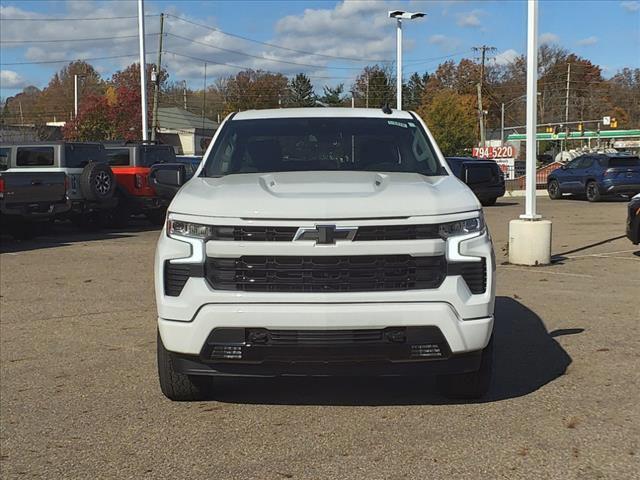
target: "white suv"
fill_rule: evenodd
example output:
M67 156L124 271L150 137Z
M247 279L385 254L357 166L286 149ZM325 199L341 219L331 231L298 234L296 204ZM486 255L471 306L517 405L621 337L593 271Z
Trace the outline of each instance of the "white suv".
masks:
M469 188L452 174L425 123L412 112L369 109L314 108L248 111L230 115L219 128L195 176L180 189L170 205L165 227L159 238L155 260L155 286L158 314L158 369L162 392L172 400L195 400L211 394L211 376L344 375L437 375L442 390L447 396L478 397L486 393L491 378L495 264L492 245L479 202ZM153 181L162 186L179 188L182 181L179 171L161 170Z

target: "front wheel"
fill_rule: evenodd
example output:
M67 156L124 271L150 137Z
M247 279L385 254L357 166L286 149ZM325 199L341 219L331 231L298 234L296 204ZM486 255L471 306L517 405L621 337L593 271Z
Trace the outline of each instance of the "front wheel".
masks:
M437 380L439 389L442 394L448 398L461 399L475 399L480 398L488 392L490 386L492 375L493 353L493 336L488 344L482 352L481 363L479 370L472 372L457 374L439 376Z
M211 392L211 379L207 377L192 376L186 375L176 370L175 365L175 360L172 353L166 350L162 342L159 332L157 333L157 362L159 381L161 390L164 395L171 400L178 401L194 401L207 399Z
M586 191L586 197L589 202L597 202L601 200L601 195L597 183L593 181L587 182Z
M557 180L551 180L548 184L547 188L550 199L554 200L562 198L562 195L560 189L559 184Z

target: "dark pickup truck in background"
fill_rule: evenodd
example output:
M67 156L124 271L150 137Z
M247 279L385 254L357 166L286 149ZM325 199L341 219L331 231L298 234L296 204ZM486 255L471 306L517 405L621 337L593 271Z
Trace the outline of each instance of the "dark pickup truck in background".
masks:
M496 162L491 160L478 160L474 158L464 157L446 157L447 162L454 174L468 185L483 205L486 206L494 205L497 199L505 194L505 186L504 175Z
M36 222L50 219L59 214L68 211L71 207L66 195L66 175L61 172L6 172L0 171L0 223L2 232L17 238L26 238L32 236L36 229Z

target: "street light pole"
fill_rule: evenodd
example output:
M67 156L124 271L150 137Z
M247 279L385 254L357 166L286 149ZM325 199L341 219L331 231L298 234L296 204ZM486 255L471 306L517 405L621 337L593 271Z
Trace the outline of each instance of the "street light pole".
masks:
M536 211L536 146L537 110L538 40L538 0L528 0L527 73L527 106L526 173L525 212L518 220L512 220L509 225L509 262L513 264L534 266L545 265L551 263L551 222L547 220L542 220Z
M397 63L396 67L397 75L396 81L397 99L397 109L400 110L402 109L402 19L397 17Z
M402 20L405 19L409 20L426 16L421 12L408 12L398 10L394 11L388 11L388 18L395 18L397 22L397 39L396 44L397 50L396 73L397 107L398 111L402 109Z
M147 111L146 66L145 43L144 11L144 7L143 0L138 0L138 15L139 37L140 72L141 94L142 135L142 140L147 142L148 138Z

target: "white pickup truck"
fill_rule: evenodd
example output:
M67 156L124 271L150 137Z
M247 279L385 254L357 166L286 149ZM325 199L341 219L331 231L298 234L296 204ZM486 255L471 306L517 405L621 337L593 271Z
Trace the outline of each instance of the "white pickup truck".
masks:
M310 108L248 111L230 115L219 128L195 176L184 185L180 171L160 170L153 181L165 188L180 189L170 205L165 226L158 241L155 260L155 286L158 315L158 366L161 391L172 400L196 400L215 392L213 376L342 375L437 375L443 394L454 397L480 397L487 392L491 377L493 346L492 336L495 289L495 262L491 240L480 205L472 191L451 172L424 122L415 113L383 109Z

